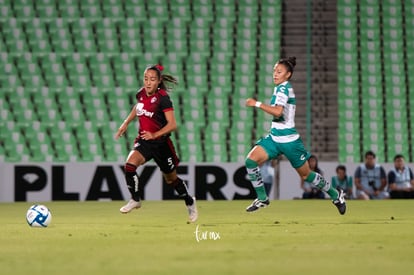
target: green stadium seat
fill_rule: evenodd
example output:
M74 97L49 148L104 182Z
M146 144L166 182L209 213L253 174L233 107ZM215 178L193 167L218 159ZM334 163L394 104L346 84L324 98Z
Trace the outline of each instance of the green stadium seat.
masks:
M247 125L243 122L239 121L235 121L235 122L230 130L230 140L229 144L230 148L230 161L237 162L244 162L246 156L253 146L252 133L252 129L253 129L252 125Z
M17 2L17 0L14 4L14 5L13 9L17 18L28 19L32 18L36 16L35 12L34 7L33 5L28 5L27 1L23 1Z
M281 4L274 1L265 1L261 4L269 7L259 11L259 3L249 0L237 2L231 1L195 1L192 7L185 0L174 0L167 6L160 1L146 2L142 1L90 0L84 2L40 0L30 5L23 1L0 3L0 22L2 31L0 56L3 65L0 75L1 84L5 91L19 90L18 95L11 95L0 102L2 119L38 121L41 126L26 131L27 135L38 141L38 147L25 147L21 145L29 137L23 136L18 149L8 150L8 146L0 146L7 161L25 159L35 161L123 161L129 149L123 140L112 147L107 145L120 121L125 118L134 102L133 95L141 85L142 71L146 65L161 62L169 72L178 77L180 84L171 95L185 130L176 135L184 161L226 160L234 152L236 160L240 162L251 145L251 134L253 119L253 110L245 108L240 101L255 94L255 81L256 43L249 42L257 38L258 22L262 23L262 29L259 60L276 59L273 54L280 49L280 24ZM238 144L230 152L224 135L213 143L201 141L200 130L213 126L207 121L214 122L220 121L221 132L226 133L237 123L247 125L243 136L248 136L245 144ZM13 110L21 103L27 110L18 114ZM199 102L195 109L186 97ZM112 126L96 123L100 121L108 122ZM236 21L238 32L232 32ZM23 89L28 93L22 98ZM215 42L210 44L211 34ZM233 85L232 79L236 79L237 83ZM59 132L52 132L58 126Z
M145 2L141 1L125 1L125 10L126 18L135 18L139 19L146 20L147 16L147 14L145 8Z
M24 146L23 139L18 131L13 131L9 130L9 134L8 138L4 141L4 145L3 145L6 156L5 157L6 161L11 162L16 162L25 161L24 158L28 159L28 153ZM22 156L24 155L25 157Z
M231 32L226 32L223 30L219 31L221 32L220 37L216 38L213 43L213 51L221 56L231 57L233 54L233 44L231 40L227 40L231 37Z
M183 141L185 142L179 142L179 146L181 150L179 153L182 161L187 161L192 162L203 161L203 154L200 127L198 124L193 121L188 121L179 126L178 131L179 140Z
M13 17L13 12L10 6L6 5L1 5L0 8L0 16L2 20L4 20L8 18Z
M183 96L183 102L182 106L180 106L183 113L183 117L185 122L189 121L190 122L191 121L197 125L197 126L201 126L205 125L205 116L204 101L202 97L195 97Z
M213 99L208 100L207 106L208 122L210 125L210 122L216 122L223 126L228 126L229 120L228 121L229 115L229 107L228 109L229 104L227 96L224 96L220 97L216 97Z
M220 97L227 96L232 93L231 92L231 84L232 86L231 76L227 73L231 71L229 69L227 72L223 73L219 73L211 74L211 79L210 83L212 84L212 91L215 96Z
M106 18L101 22L99 22L95 23L96 29L96 33L98 40L98 42L99 52L103 52L109 55L118 54L119 54L120 50L118 45L118 41L117 32L115 26L110 19Z
M337 45L338 47L338 51L345 53L345 52L350 53L355 52L358 48L357 43L358 42L354 40L350 40L346 39L346 40L339 42L339 40Z
M71 35L68 28L67 21L60 18L53 21L51 23L47 23L47 27L49 28L49 32L52 38L50 42L51 42L51 45L50 45L53 50L53 52L64 55L65 54L69 54L73 52L74 50L73 44L71 39Z
M36 5L37 17L47 19L59 17L58 14L58 12L55 7L53 2L45 0L46 1L36 1L35 4Z
M167 45L166 46L166 50L170 53L175 53L181 57L185 57L188 55L187 38L187 21L182 18L172 18L172 24L166 24L166 31L169 35L169 39L166 41Z
M385 75L385 82L386 90L385 88L386 93L392 96L394 92L395 92L399 94L401 93L397 91L404 91L405 93L405 85L406 81L405 76L403 72L403 66L396 65L392 66L389 66L394 68L394 70L389 70L390 72L389 71L390 74ZM397 75L399 71L400 73L401 74ZM395 72L395 75L391 74ZM399 96L403 96L402 94Z
M215 14L216 18L235 18L235 8L234 3L229 4L225 3L216 3L216 7Z
M84 1L80 3L79 7L80 17L88 18L91 19L100 18L103 16L101 11L100 4L98 0L94 1L95 0L91 0L87 1Z
M10 111L10 109L6 100L2 98L0 98L0 121L8 121L12 120L12 115Z
M226 142L226 127L219 121L210 121L206 128L204 132L205 136L203 141L204 143L206 155L206 160L204 161L211 162L226 162L228 158L227 155L227 147L225 140Z
M409 29L407 38L403 38L402 9L401 1L382 1L381 11L378 3L366 1L361 2L353 1L338 1L337 5L338 17L338 56L339 122L348 114L344 109L351 106L343 104L346 98L340 98L342 94L349 90L349 96L358 98L360 91L362 98L362 124L364 131L369 130L371 135L365 134L362 139L362 151L370 149L376 151L380 158L388 157L388 161L392 159L394 154L406 147L407 141L401 131L401 126L408 123L405 119L407 115L402 112L394 113L395 108L382 108L383 100L368 100L376 98L381 99L386 97L386 105L395 104L391 100L397 100L397 104L406 105L403 101L397 99L406 98L406 88L405 84L411 80L405 78L403 39L407 39L405 44L408 48L404 51L410 53ZM350 64L357 64L356 59L358 51L361 58L360 64L364 64L358 72L358 67ZM360 9L360 25L357 25L355 14L358 4ZM346 148L339 146L340 158L347 156ZM361 76L361 91L358 86L352 83L358 84L358 74ZM360 49L355 48L355 42L348 42L359 40ZM339 130L344 130L345 126L340 123ZM351 120L359 121L358 115ZM358 29L361 36L357 38L356 36ZM405 139L405 146L400 142ZM354 70L357 74L353 74L349 72ZM380 35L384 35L381 43ZM377 120L385 118L383 122ZM384 126L388 130L384 133ZM359 131L363 132L362 127ZM350 44L349 48L346 43Z
M190 6L188 5L186 0L172 0L171 3L171 15L172 13L173 17L180 18L188 22L191 20L192 16L190 8Z
M212 5L206 1L200 2L202 1L197 1L193 3L193 17L196 18L201 18L199 17L205 18L211 20L213 20L214 14L213 15Z
M354 163L358 163L362 161L361 154L361 149L359 145L359 143L344 143L340 141L338 143L338 149L339 153L342 157L342 162ZM353 139L357 140L357 138L355 137L351 139Z
M190 87L207 87L207 63L202 60L198 61L193 59L194 58L188 58L186 62L187 70L192 72L193 77L189 78L188 76L187 79L187 85Z
M257 121L258 121L253 138L256 140L268 134L271 127L272 116L266 113L262 112L257 112Z
M216 162L214 163L221 162L226 162L228 161L227 152L227 147L222 142L218 143L209 143L207 142L205 146L205 151L207 152L205 161L208 162Z
M57 11L59 16L58 17L66 18L72 20L77 19L75 18L80 18L80 11L76 2L72 1L58 1L57 4Z
M164 18L168 18L169 13L168 12L168 6L163 4L165 3L162 1L149 1L147 5L148 5L148 13L153 16L155 17Z
M105 4L101 6L103 16L107 18L111 18L111 20L116 21L122 21L125 17L124 10L122 6L123 2L115 0L107 0Z

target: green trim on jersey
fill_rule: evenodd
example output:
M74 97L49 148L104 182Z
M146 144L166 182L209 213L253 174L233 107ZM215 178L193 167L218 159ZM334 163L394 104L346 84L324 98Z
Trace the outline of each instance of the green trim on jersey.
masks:
M286 136L299 133L298 132L295 128L285 129L280 129L272 128L270 131L272 135L279 136Z
M289 98L287 103L289 104L296 105L296 98Z

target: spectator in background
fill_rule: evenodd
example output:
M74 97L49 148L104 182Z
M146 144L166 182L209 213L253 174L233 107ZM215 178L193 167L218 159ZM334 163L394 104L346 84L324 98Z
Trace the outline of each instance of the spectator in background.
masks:
M387 182L385 169L380 165L376 163L376 157L375 153L371 151L367 151L365 154L365 163L364 163L357 167L354 175L356 190L356 198L359 199L369 200L370 199L385 199L389 198L389 194L386 190Z
M409 167L405 166L405 162L403 156L399 154L394 157L394 168L389 171L388 175L388 179L390 195L391 199L410 199L414 198L414 176L412 171Z
M353 180L352 176L348 176L346 172L346 167L343 165L338 165L336 168L336 176L332 176L331 182L334 188L338 188L342 189L345 193L347 199L352 199L353 197Z
M325 194L321 190L317 188L309 182L304 180L301 177L301 187L304 191L302 195L303 200L304 199L325 199ZM316 156L315 155L311 155L308 160L309 166L311 170L323 176L323 171L319 168L318 164L318 160Z
M260 169L261 174L265 189L267 196L270 194L272 186L274 182L274 167L272 161L273 160L266 160L268 161L264 162Z

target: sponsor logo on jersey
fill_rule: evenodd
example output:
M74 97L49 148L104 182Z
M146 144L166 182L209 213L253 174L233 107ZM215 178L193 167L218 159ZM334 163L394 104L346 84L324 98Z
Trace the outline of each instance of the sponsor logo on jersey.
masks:
M146 116L151 118L154 114L154 112L146 111L148 110L144 109L144 104L142 103L138 103L136 109L137 116Z

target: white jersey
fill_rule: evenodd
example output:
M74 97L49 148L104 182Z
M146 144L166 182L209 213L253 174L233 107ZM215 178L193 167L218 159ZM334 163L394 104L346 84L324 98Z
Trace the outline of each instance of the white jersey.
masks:
M285 81L274 88L274 92L271 99L270 105L273 106L279 105L284 107L283 112L281 117L275 117L272 121L270 133L272 138L275 142L284 143L291 142L296 140L300 137L295 127L295 120L296 100L293 88L289 82Z
M394 183L400 188L410 188L411 186L411 181L413 178L412 172L410 168L408 167L404 167L402 171L401 170L397 170L394 166L389 173L389 174L393 173L395 175L389 175L389 184Z

